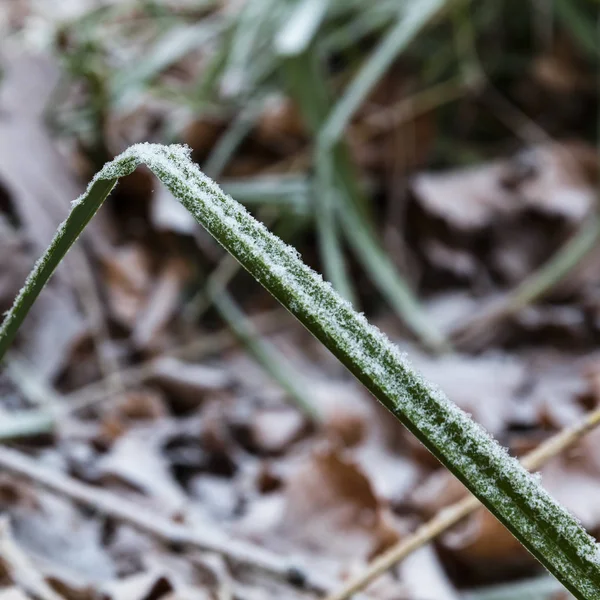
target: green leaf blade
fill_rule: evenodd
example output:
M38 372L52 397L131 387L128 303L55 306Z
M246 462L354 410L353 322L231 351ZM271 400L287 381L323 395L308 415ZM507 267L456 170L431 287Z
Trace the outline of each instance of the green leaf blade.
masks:
M576 597L585 600L600 599L600 552L598 546L575 519L548 494L529 473L465 413L448 400L444 394L414 371L407 359L380 331L352 309L351 305L337 294L329 284L302 262L300 255L261 225L240 205L224 193L190 161L188 149L178 146L166 147L146 144L134 146L107 166L95 180L114 178L131 171L132 166L143 162L150 168L204 227L274 296L294 315L426 446ZM38 277L49 277L50 271L38 271ZM85 195L73 210L89 201ZM3 325L0 334L1 345L6 333ZM15 310L20 313L24 306L18 306Z

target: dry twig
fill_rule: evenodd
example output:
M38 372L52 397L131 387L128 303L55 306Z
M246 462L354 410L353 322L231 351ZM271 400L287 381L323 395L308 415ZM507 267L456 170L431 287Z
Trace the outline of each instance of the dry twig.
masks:
M370 563L364 571L348 581L341 589L327 596L325 600L347 600L357 593L420 547L430 542L445 531L460 521L482 505L474 496L470 495L463 499L443 509L429 521L421 526L410 536L400 541ZM541 444L534 450L524 456L521 462L529 471L538 469L549 460L571 446L593 429L600 424L600 409L595 409L577 424L558 433Z
M4 563L12 581L28 593L42 600L64 600L63 596L59 595L46 581L43 575L37 570L23 550L19 546L14 539L8 518L3 516L0 520L0 557Z
M104 515L126 522L136 528L171 544L187 546L221 555L236 565L243 566L274 576L281 580L321 593L330 588L330 584L313 574L309 574L288 560L250 543L232 539L219 532L174 522L150 510L105 490L87 485L59 471L49 468L20 452L4 447L0 447L0 467L45 487L54 492L68 497L77 503L91 507Z

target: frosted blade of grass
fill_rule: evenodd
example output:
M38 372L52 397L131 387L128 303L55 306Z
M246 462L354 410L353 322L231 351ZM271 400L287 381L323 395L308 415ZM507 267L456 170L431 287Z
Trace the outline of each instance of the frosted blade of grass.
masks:
M50 246L44 255L37 263L27 279L12 308L7 314L0 329L0 360L2 359L13 340L25 316L28 312L47 281L53 273L71 246L91 219L116 184L117 177L109 178L95 178L84 195L85 201L76 201L67 220L61 225Z
M403 14L396 25L387 34L350 84L330 114L320 134L320 143L327 147L339 140L355 112L361 105L373 87L387 70L399 54L415 37L424 25L446 4L447 0L410 0Z
M581 600L600 600L600 548L573 516L554 500L529 473L465 413L448 400L444 394L417 374L405 356L376 328L360 315L317 274L303 263L299 254L270 232L208 178L190 161L188 149L182 146L134 145L102 169L79 200L23 288L0 331L0 349L5 349L9 340L54 269L48 266L57 264L99 205L98 198L105 197L117 178L129 174L141 163L146 164L203 226L228 251L317 338L486 506L565 587Z
M274 44L276 50L280 55L287 56L297 55L303 52L309 46L314 35L318 29L328 9L329 0L301 0L294 8L292 12L287 19L286 23L275 37Z

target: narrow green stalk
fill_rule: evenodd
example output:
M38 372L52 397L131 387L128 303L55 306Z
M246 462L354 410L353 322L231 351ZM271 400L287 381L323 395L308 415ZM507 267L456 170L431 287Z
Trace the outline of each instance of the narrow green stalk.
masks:
M506 303L506 313L512 313L517 312L534 301L540 298L559 282L563 280L596 245L600 236L600 218L594 215L587 220L568 242L553 255L550 260L524 280L516 289L509 294Z
M325 276L342 296L356 306L356 294L348 270L335 217L336 194L338 193L333 184L333 172L332 157L329 152L317 158L321 169L326 170L330 177L317 179L315 183L315 199L313 205L321 258ZM307 126L312 130L318 130L328 109L329 103L325 87L320 81L321 75L318 68L316 51L311 47L300 55L288 59L285 64L285 71L292 94L299 106Z
M309 387L306 381L302 381L297 373L288 362L284 361L273 346L265 341L253 326L251 322L241 310L227 291L223 289L216 289L209 292L215 307L230 328L264 370L282 387L289 397L308 418L315 423L319 421L319 416L315 407L308 398Z
M320 136L323 144L330 147L342 137L346 128L356 111L362 104L369 93L398 56L408 45L425 25L448 4L450 0L412 0L405 3L405 9L397 23L383 39L358 73L332 111L325 124Z
M405 356L379 330L368 323L316 273L304 264L296 251L285 244L254 219L243 207L225 194L190 161L188 148L143 144L133 146L101 170L81 197L76 201L71 213L56 235L48 251L35 267L0 330L0 356L4 353L18 326L57 264L99 206L98 198L105 197L117 179L130 173L141 163L145 163L217 241L228 251L317 338L486 506L565 587L581 600L600 600L600 548L575 519L547 493L529 473L465 413L448 400L445 395L415 372Z

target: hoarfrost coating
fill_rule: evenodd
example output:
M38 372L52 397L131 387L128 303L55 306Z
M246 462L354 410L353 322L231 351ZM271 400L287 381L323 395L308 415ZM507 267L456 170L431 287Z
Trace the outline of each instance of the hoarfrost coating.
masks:
M596 543L567 511L552 499L527 471L436 387L425 381L412 367L406 357L375 327L371 325L318 274L303 263L298 252L285 244L258 222L239 204L226 194L191 162L189 149L183 146L163 146L152 144L139 144L131 147L103 168L95 177L84 194L74 202L74 209L84 205L94 185L104 179L112 185L116 180L130 173L140 164L145 164L208 231L261 283L347 366L358 379L424 443L530 550L539 560L580 598L600 598L600 552ZM68 223L68 218L57 234L51 246L58 245Z

